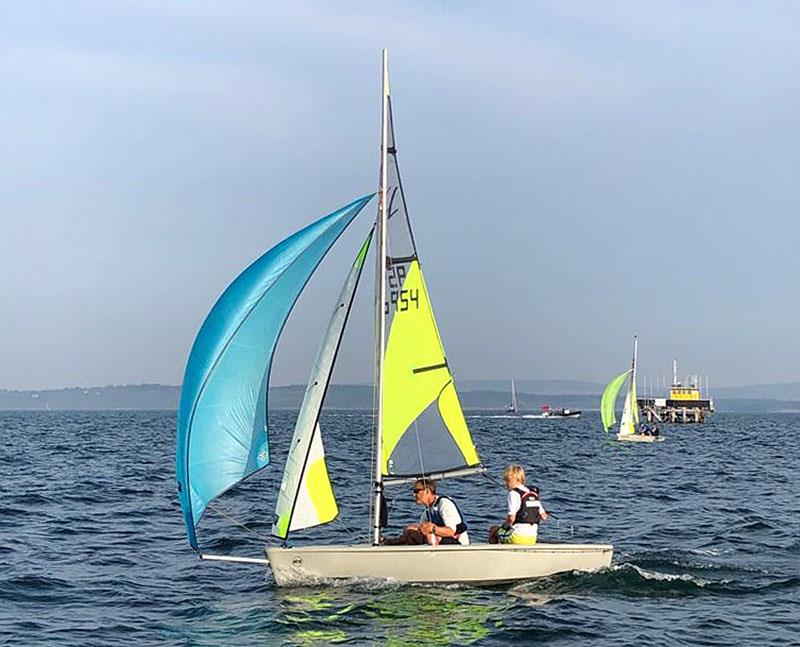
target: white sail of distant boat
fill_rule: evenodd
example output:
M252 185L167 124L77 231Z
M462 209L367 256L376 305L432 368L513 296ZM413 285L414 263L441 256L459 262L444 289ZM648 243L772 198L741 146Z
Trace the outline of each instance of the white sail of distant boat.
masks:
M511 383L511 399L509 404L506 409L507 412L516 414L518 412L517 403L514 380L512 378Z
M358 545L288 546L289 534L335 520L339 510L325 459L320 414L371 238L364 242L347 276L313 366L290 444L271 532L285 544L266 547L267 560L208 554L200 549L197 527L212 502L246 478L271 464L267 430L269 377L275 345L298 296L331 247L371 198L370 194L332 213L284 240L246 269L221 296L198 333L187 364L179 412L176 463L180 500L190 544L203 559L268 563L278 585L364 577L413 582L502 583L548 575L563 571L596 569L610 564L613 546L568 544L439 546L381 546L381 504L384 489L421 478L452 478L484 470L465 420L433 310L412 231L398 165L388 78L388 57L383 51L381 165L378 212L375 227L375 339L376 409L372 449L365 442L362 452L374 455L368 543Z
M634 349L628 390L625 399L619 430L619 436L629 436L637 433L639 422L639 411L636 393L637 363L638 355L638 337L634 335Z
M651 442L664 440L664 437L657 433L651 433L650 427L643 429L640 423L640 415L636 387L638 355L638 337L634 335L634 347L631 368L610 381L606 387L601 397L601 417L604 430L607 431L616 423L615 406L618 394L626 380L628 380L628 387L625 398L617 436L617 440L624 441Z

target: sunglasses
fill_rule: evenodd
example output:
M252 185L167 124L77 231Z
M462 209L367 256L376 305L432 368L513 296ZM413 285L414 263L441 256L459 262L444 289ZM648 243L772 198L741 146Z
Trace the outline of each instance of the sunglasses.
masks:
M411 490L415 495L420 492L424 491L425 488L415 488Z

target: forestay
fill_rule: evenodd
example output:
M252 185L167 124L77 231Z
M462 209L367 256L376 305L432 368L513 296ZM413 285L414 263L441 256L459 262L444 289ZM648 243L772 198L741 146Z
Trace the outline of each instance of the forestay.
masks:
M285 540L290 532L331 522L339 513L327 468L319 423L320 413L329 384L336 357L372 237L371 230L348 274L330 319L326 335L316 357L295 426L276 506L276 520L272 527L272 535Z
M267 426L267 399L271 361L279 335L298 296L323 257L353 219L372 198L369 194L313 223L275 246L243 271L223 293L205 320L195 340L186 367L178 415L176 467L180 501L190 543L197 550L196 527L208 505L213 499L268 464L270 459Z
M387 481L424 475L442 475L480 468L480 461L466 424L436 323L411 228L398 166L391 108L389 101L387 189L388 220L387 229L387 275L385 315L389 332L384 355L382 418L382 472Z

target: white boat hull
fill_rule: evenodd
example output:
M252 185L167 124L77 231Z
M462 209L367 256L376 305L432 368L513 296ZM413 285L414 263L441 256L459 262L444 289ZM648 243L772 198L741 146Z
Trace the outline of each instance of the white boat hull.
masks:
M617 434L617 441L640 442L660 442L666 439L662 436L656 436L640 434Z
M274 547L265 551L278 586L321 583L329 580L371 578L413 583L457 583L475 585L502 584L576 570L589 571L610 566L613 553L612 545L549 544L543 543L531 546L482 544L466 546L376 546L366 545L344 546L308 546L292 548Z

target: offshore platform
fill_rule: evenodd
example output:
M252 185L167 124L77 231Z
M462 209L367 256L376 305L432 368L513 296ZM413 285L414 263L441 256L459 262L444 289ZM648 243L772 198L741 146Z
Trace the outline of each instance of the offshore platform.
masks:
M673 360L673 377L668 397L664 398L652 397L638 398L639 407L649 422L688 423L703 423L708 415L714 412L714 404L708 393L703 398L700 376L688 376L685 383L679 381L677 371L677 360Z

